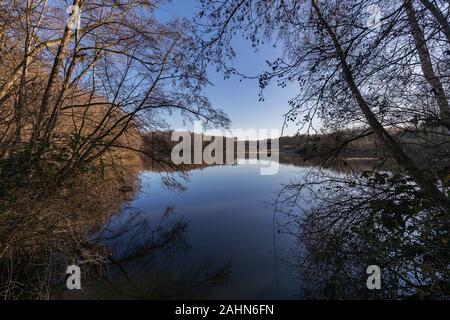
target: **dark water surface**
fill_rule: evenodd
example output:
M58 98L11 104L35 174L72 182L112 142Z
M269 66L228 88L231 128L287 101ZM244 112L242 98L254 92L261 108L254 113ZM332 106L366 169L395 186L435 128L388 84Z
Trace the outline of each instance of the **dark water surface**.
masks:
M166 188L161 182L161 174L145 171L140 174L141 190L131 202L127 203L123 213L113 220L109 228L116 233L134 216L144 217L157 238L155 228L165 216L167 221L181 219L185 226L182 237L183 245L169 246L146 257L122 264L119 271L110 276L115 286L123 289L115 292L113 296L125 297L129 293L131 297L160 298L173 298L259 299L295 298L298 292L294 273L284 266L283 260L289 259L289 250L293 245L294 237L278 232L274 219L273 203L282 185L306 173L310 169L280 164L278 173L274 175L260 175L260 166L268 166L264 161L257 164L244 164L221 166L215 166L190 171L188 180L184 184L187 190L181 191ZM107 242L116 256L126 255L131 246L144 241L147 236L143 223L142 233L122 236ZM97 289L96 295L107 297L104 289ZM134 288L129 291L126 287Z

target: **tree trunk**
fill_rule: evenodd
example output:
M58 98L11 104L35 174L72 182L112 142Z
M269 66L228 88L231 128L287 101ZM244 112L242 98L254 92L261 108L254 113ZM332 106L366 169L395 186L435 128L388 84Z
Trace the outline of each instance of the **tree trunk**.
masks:
M26 24L26 33L24 47L24 54L21 79L18 100L14 110L15 116L16 127L14 141L15 145L21 141L22 111L27 101L27 89L26 84L28 76L28 68L30 61L29 50L30 52L30 44L32 33L30 29L30 12L31 5L30 0L27 0L26 10L25 14Z
M38 115L32 134L29 145L29 150L32 152L40 136L45 115L47 112L48 106L53 89L56 82L59 68L63 61L66 51L68 45L70 41L73 28L72 24L67 23L57 51L47 85L44 92L41 104ZM80 7L82 0L73 0L72 5ZM76 13L73 12L69 15L71 16Z
M412 5L412 0L405 0L404 5L412 35L416 46L422 71L427 81L432 87L435 98L440 109L440 115L442 124L450 131L450 106L442 84L439 78L434 71L428 48L427 48L423 32L418 23L415 11Z
M433 16L435 18L442 28L442 30L446 37L450 45L450 25L446 18L440 9L428 0L420 0L427 10L429 10Z
M0 105L2 104L9 91L20 78L23 70L23 67L25 63L25 58L14 70L12 74L9 76L9 80L0 87ZM47 47L53 46L60 43L62 39L56 39L58 40L53 40L41 43L29 52L27 57L30 61L33 56L42 50Z
M323 16L315 0L311 0L312 5L320 21L323 25L331 38L337 55L339 59L344 77L351 92L357 103L364 115L368 123L374 131L384 143L388 150L399 165L405 169L407 173L411 176L422 189L438 199L447 203L448 201L444 194L438 189L431 179L424 175L402 149L400 146L384 128L372 111L362 95L353 77L353 75L349 67L343 50L336 35Z

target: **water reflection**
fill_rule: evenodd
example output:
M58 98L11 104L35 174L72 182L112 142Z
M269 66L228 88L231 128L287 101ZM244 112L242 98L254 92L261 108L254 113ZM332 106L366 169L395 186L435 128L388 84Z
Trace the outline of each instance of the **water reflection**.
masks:
M419 191L409 179L399 174L372 171L343 177L327 174L316 174L307 180L286 185L277 204L279 213L290 221L289 228L282 228L299 240L292 254L296 257L296 261L288 265L297 275L299 286L298 294L303 298L316 299L368 299L372 298L395 299L446 299L450 298L450 249L449 245L450 215L449 208L444 204L440 204L428 195ZM369 265L378 265L381 269L381 290L368 290L366 286L366 270ZM306 206L298 199L311 198L312 206ZM298 208L293 212L292 207Z
M191 248L185 238L189 223L183 217L176 214L174 208L166 207L159 215L150 217L145 213L123 206L137 194L141 186L134 167L125 175L102 177L105 179L78 179L70 189L59 190L38 201L17 200L13 205L7 206L0 216L0 293L4 299L30 299L141 298L194 298L207 297L212 287L219 286L228 280L229 264L218 266L206 262L200 265L185 264L184 272L177 274L163 268L162 257L168 258ZM82 290L70 291L66 289L66 267L72 264L80 266L82 274Z
M63 190L41 201L19 201L0 216L0 248L1 293L4 298L169 299L209 299L378 298L448 298L450 293L449 276L449 210L416 190L410 180L398 174L392 174L368 160L357 162L347 159L326 169L318 169L314 163L304 164L296 157L280 157L280 171L274 176L260 176L261 162L249 165L235 160L232 165L191 167L172 171L178 175L178 180L167 170L132 169L126 176L128 180L107 179L78 181L70 190ZM65 290L65 268L72 263L81 265L83 275L83 290L78 292ZM369 291L366 287L366 267L374 263L382 268L382 291Z
M229 275L229 263L219 267L214 266L212 262L206 262L198 266L190 265L183 266L182 273L167 269L166 262L171 260L174 256L191 249L186 239L188 224L182 217L177 217L174 208L167 207L162 213L157 223L149 219L147 215L132 209L124 210L121 215L117 217L102 231L97 240L110 249L109 256L109 270L98 279L90 281L83 295L87 298L103 298L112 299L116 298L145 299L180 299L207 298L212 288L226 283Z
M159 174L151 171L142 172L142 192L128 206L146 214L149 219L157 219L156 213L169 204L175 208L177 213L185 217L189 224L186 236L191 248L177 254L166 260L159 258L157 264L164 265L164 269L177 274L185 272L179 267L186 264L197 266L209 261L216 266L229 266L229 280L220 287L212 288L210 298L248 299L257 298L292 298L290 275L285 272L277 277L275 272L273 210L269 204L282 181L288 181L298 168L291 166L282 166L280 172L274 176L260 176L260 167L266 164L239 165L240 161L233 166L214 166L189 171L189 178L184 183L186 187L184 192L169 190L159 183ZM285 248L290 239L281 234L276 234L276 245Z

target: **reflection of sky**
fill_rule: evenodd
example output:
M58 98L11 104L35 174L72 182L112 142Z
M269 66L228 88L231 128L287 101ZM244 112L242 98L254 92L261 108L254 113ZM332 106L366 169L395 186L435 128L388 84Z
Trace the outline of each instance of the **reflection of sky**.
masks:
M299 173L304 174L305 169L281 165L278 174L271 176L260 176L260 165L246 165L233 166L215 166L189 172L190 177L186 184L187 190L183 192L169 191L158 183L158 174L149 172L142 174L143 190L129 205L141 212L153 221L158 221L165 207L170 206L174 208L176 216L183 217L188 223L187 240L192 249L168 261L160 259L159 263L164 264L166 269L176 273L184 265L200 265L205 261L212 261L216 267L232 261L230 281L224 286L214 291L213 298L234 299L277 298L277 281L280 292L280 298L292 298L297 292L295 286L299 284L292 280L293 274L281 266L281 261L277 263L278 273L276 278L274 263L274 247L280 259L289 259L289 250L292 245L293 238L283 233L279 234L273 227L273 208L269 203L273 202L283 183L287 183ZM284 224L282 215L277 218L278 223Z
M289 111L288 100L295 96L296 86L292 84L285 88L280 88L275 83L266 88L264 92L265 101L258 101L259 86L257 80L241 80L237 77L233 77L224 81L223 75L217 73L214 67L209 67L208 76L213 85L208 87L205 92L215 107L222 109L228 114L232 121L232 128L251 129L281 129L283 122L283 114ZM266 60L273 60L281 55L280 49L273 47L273 43L260 47L256 54L249 42L241 36L237 36L233 41L237 55L233 65L238 71L244 74L254 76L267 69ZM198 11L199 5L198 0L175 0L160 9L158 15L163 19L170 19L170 17L192 17ZM174 119L170 122L176 129L183 128L192 129L188 124L187 128L180 119ZM285 133L291 133L295 132L294 128L289 128Z

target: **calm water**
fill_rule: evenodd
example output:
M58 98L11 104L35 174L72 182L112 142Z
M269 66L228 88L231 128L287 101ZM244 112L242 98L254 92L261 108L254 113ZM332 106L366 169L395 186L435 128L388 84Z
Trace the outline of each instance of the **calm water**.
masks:
M108 250L107 268L100 277L95 271L91 277L84 272L83 292L77 293L86 298L105 299L125 298L140 299L290 299L314 297L325 298L388 298L414 295L416 284L431 278L428 270L436 270L437 284L448 269L445 263L448 251L445 247L432 254L442 258L443 264L437 264L437 268L424 268L423 259L417 252L422 252L429 262L428 251L423 246L435 247L436 241L421 242L416 250L409 250L411 245L399 246L397 242L383 241L392 238L405 239L402 227L370 228L371 214L365 219L366 209L359 210L359 202L350 208L361 223L343 219L343 228L352 222L352 231L326 229L322 234L320 221L313 234L307 234L303 250L295 235L301 233L298 212L308 212L309 205L315 205L312 194L302 193L297 203L304 211L287 207L284 213L275 213L273 204L283 185L321 179L317 168L280 164L278 173L270 176L260 175L260 169L268 163L261 163L215 166L190 171L188 180L184 182L185 191L167 187L162 181L168 175L147 171L139 172L140 189L108 223L94 235L95 242ZM383 291L371 291L366 288L366 266L374 264L383 266ZM436 297L449 296L446 287L436 287ZM333 176L353 177L346 171L332 169ZM447 244L447 229L436 228L436 232L442 232L445 236L441 242ZM420 220L417 224L409 223L408 228L423 228ZM346 192L357 192L346 189L336 193L337 199ZM75 293L65 290L66 299ZM407 284L397 279L412 279ZM337 216L341 220L342 214L337 210ZM417 270L426 270L417 276ZM403 259L400 265L397 257Z
M259 162L258 164L245 164L211 167L190 171L188 180L183 183L186 189L182 191L169 189L163 186L160 174L146 171L140 174L141 190L127 205L123 213L113 220L110 229L116 231L127 228L126 224L135 217L146 220L147 225L142 222L137 222L143 230L121 236L107 242L116 257L126 255L136 243L144 243L149 234L157 238L158 225L168 226L178 221L184 221L183 235L172 241L179 243L160 250L154 248L150 255L146 251L141 258L123 264L120 272L112 273L111 279L121 288L130 286L134 289L113 294L122 297L128 295L135 297L134 288L142 296L148 298L158 298L158 292L165 298L187 297L191 298L202 297L217 299L257 299L295 298L298 293L295 274L290 271L281 260L289 259L289 251L293 244L294 239L288 235L278 232L274 224L273 202L282 185L302 175L309 169L280 164L279 171L276 175L266 176L260 175L260 167L268 164ZM213 274L218 270L225 271L216 276ZM169 206L172 213L164 215ZM101 290L96 295L107 295ZM124 272L126 280L114 279L123 277ZM152 228L151 233L146 232L148 228ZM165 240L171 236L164 235ZM184 288L177 292L180 287Z

